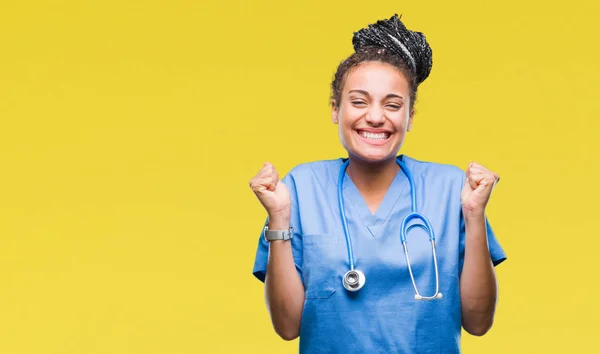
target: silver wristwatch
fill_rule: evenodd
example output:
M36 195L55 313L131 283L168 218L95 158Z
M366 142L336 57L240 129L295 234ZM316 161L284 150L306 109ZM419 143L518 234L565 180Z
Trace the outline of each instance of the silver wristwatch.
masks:
M290 227L286 230L269 230L268 225L269 224L266 224L264 230L264 237L265 241L270 242L270 241L281 240L285 241L289 240L293 238L293 229L294 228Z

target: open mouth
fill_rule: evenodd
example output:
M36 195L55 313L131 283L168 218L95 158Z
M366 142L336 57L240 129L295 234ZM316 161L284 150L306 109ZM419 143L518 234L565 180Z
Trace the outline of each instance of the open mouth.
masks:
M357 132L359 136L367 140L375 142L382 142L388 139L391 135L391 133L387 132L370 132L362 130L358 130Z

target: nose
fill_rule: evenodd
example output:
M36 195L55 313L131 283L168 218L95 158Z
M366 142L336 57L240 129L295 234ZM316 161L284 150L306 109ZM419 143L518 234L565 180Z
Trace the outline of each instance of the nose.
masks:
M376 126L378 126L383 124L385 120L384 111L380 107L372 106L367 113L366 117L366 121L371 125Z

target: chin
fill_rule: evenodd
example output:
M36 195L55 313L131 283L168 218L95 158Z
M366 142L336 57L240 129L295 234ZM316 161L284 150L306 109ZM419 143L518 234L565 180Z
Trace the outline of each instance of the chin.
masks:
M379 153L367 152L355 151L350 154L355 158L368 163L379 163L383 162L388 161L395 158L397 155L389 152L377 152Z

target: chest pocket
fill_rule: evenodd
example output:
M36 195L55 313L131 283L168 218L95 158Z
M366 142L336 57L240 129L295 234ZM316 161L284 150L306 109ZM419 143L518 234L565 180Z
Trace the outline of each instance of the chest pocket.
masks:
M340 243L338 237L328 234L303 234L303 255L302 268L305 291L305 299L328 299L336 292L337 286L336 281L341 278L336 269L339 262L340 249L345 249L344 244Z

